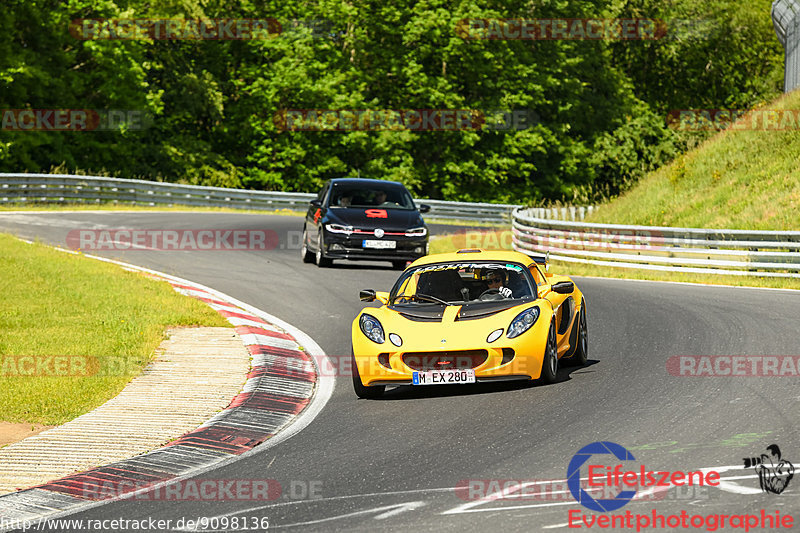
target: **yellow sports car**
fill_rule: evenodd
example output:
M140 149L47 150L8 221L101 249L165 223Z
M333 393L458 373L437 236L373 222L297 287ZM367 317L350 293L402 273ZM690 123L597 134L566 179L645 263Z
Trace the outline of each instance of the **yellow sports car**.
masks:
M362 398L378 398L388 385L415 385L465 384L514 379L539 379L546 383L555 381L560 359L579 365L586 364L588 351L586 305L583 295L569 277L547 273L546 257L532 257L518 252L465 249L457 252L424 256L409 265L388 293L367 289L360 292L361 301L379 301L381 307L363 309L352 323L353 382L356 395Z

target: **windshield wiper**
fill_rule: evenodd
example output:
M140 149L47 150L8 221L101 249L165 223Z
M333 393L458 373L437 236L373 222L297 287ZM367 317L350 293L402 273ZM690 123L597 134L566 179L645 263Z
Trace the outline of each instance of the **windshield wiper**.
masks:
M418 293L414 295L414 298L425 299L432 302L444 304L445 306L453 305L443 300L433 296L424 294L423 294Z

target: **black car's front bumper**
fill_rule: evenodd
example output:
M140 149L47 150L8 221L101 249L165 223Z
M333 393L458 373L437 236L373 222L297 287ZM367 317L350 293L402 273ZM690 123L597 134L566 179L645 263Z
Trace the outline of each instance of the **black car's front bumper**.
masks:
M376 239L375 235L363 234L349 234L335 233L325 230L323 236L323 253L326 258L336 259L367 260L413 261L427 254L428 244L428 236L420 237L414 237L387 235L380 239ZM395 241L396 248L365 248L362 243L366 240Z

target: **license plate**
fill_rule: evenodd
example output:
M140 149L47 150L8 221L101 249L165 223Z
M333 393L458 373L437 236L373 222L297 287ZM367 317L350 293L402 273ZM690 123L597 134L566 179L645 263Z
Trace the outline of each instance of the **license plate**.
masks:
M453 384L463 384L476 383L475 371L471 369L463 369L461 370L443 370L421 371L414 371L412 377L412 385L430 385Z
M363 240L362 244L363 248L388 249L396 249L396 241L386 240Z

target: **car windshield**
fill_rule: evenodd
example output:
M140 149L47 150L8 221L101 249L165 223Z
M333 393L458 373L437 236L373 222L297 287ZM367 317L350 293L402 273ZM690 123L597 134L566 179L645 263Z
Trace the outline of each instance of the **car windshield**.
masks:
M390 302L394 304L431 304L438 305L463 304L472 302L529 298L534 294L526 269L521 265L512 263L488 262L454 262L419 266L405 272L393 287L390 296Z
M354 185L334 184L329 203L330 207L375 208L373 207L416 210L414 203L408 191L399 186L369 185Z

